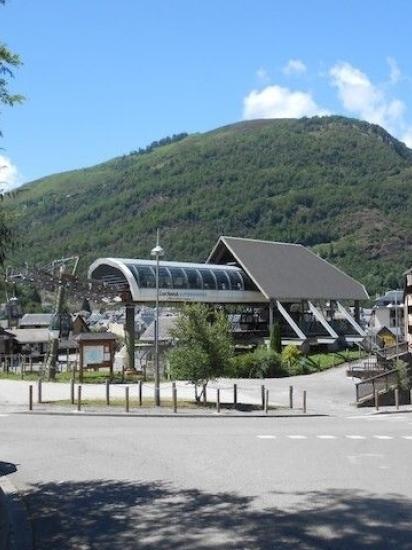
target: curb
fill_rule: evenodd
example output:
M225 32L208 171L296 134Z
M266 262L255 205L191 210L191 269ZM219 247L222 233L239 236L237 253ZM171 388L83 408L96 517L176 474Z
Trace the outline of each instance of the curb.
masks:
M26 508L18 491L10 479L4 477L0 479L0 504L4 504L4 512L0 517L0 527L2 528L0 532L0 550L33 550L33 536L31 527Z
M132 418L198 418L219 419L240 418L244 419L253 418L299 418L328 417L332 415L324 413L307 413L285 414L272 414L258 413L252 414L248 413L240 414L221 414L216 413L206 414L202 414L162 413L127 413L80 411L20 411L11 414L34 416L68 416L109 417Z

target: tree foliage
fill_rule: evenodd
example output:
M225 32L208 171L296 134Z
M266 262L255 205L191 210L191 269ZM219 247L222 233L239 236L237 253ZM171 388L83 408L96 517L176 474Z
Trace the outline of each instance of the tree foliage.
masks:
M176 347L169 353L170 373L173 379L189 381L197 386L207 384L209 380L221 376L227 368L233 355L233 348L229 323L226 315L222 311L212 312L207 306L200 304L193 304L184 307L171 335L176 339Z
M277 320L273 325L270 332L270 348L277 353L281 353L282 352L281 331L281 326L280 324Z

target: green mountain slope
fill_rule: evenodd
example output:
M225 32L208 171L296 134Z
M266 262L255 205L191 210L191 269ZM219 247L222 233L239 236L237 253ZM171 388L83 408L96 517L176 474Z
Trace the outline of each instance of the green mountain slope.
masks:
M314 248L323 256L364 282L371 293L394 284L404 270L412 264L412 151L377 126L344 117L316 117L311 119L260 120L239 123L202 134L195 134L142 152L136 152L93 167L50 176L27 185L13 205L16 224L21 232L24 248L16 252L16 260L39 264L67 255L81 254L83 268L97 257L104 255L147 257L154 243L156 226L161 227L162 241L168 259L203 260L220 234L302 243Z

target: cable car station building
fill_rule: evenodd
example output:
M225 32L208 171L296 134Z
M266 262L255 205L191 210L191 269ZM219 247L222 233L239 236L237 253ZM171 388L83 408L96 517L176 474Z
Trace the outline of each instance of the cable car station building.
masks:
M236 339L261 341L269 336L270 329L276 321L281 324L282 344L293 344L307 348L316 345L338 346L362 341L365 334L359 323L359 301L369 298L363 285L301 245L221 236L205 263L174 262L161 260L159 270L159 302L166 305L195 302L231 306L230 311L239 311L234 333ZM95 261L89 268L89 279L115 286L122 290L122 298L126 305L126 328L129 338L134 340L134 335L130 333L134 318L134 305L155 303L156 296L156 260L102 258ZM348 310L348 306L352 306L353 316Z

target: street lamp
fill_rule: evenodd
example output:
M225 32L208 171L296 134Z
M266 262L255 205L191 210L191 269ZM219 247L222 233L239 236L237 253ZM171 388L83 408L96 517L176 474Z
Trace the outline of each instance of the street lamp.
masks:
M156 261L156 299L155 322L155 389L154 394L155 402L155 406L160 406L160 383L159 360L159 290L159 263L160 257L164 255L164 251L159 242L159 229L157 229L156 246L151 250L151 255L155 257Z

